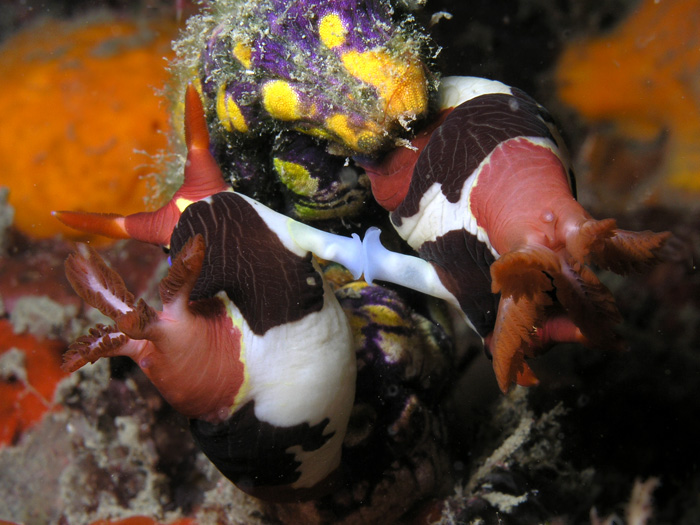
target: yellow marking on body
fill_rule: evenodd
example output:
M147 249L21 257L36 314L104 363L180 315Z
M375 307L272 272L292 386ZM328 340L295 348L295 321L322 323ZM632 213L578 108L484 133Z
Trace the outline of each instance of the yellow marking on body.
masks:
M228 95L225 88L225 84L222 84L218 91L216 99L216 110L218 119L227 130L231 132L235 130L239 132L246 133L249 129L241 110L234 100L232 96Z
M274 118L285 121L289 121L298 120L303 117L301 110L301 104L298 95L292 86L287 82L283 80L273 80L265 83L262 88L263 102L266 111Z
M366 337L364 333L364 330L369 324L368 320L359 315L355 315L351 310L347 310L346 312L356 348L363 348L366 344Z
M369 286L369 284L362 280L358 280L349 283L343 287L344 292L348 297L353 298L361 298L361 291L365 288Z
M176 207L180 210L181 214L189 205L193 204L194 201L189 200L184 198L179 198L175 200Z
M276 158L273 161L274 167L283 183L292 191L297 194L306 196L310 196L318 191L319 181L311 176L308 170L300 164Z
M424 113L428 107L427 82L421 62L414 57L406 56L398 59L393 58L383 51L369 51L361 52L352 50L342 54L341 59L344 66L351 75L376 88L385 105L384 110L388 118L393 119L403 115L409 115L418 116Z
M238 42L234 47L232 52L235 58L239 60L248 70L251 66L252 52L252 48L248 45L242 42Z
M346 40L347 31L340 16L335 13L329 13L320 20L319 27L319 35L322 43L329 48L333 49L344 44Z
M231 414L235 413L248 399L248 395L251 389L251 383L248 369L245 358L246 350L244 339L244 334L251 329L245 326L243 318L234 303L228 297L223 290L215 295L220 299L226 308L226 313L232 323L233 327L237 328L241 332L239 361L243 364L244 376L243 380L235 397L233 405L230 407L229 412Z

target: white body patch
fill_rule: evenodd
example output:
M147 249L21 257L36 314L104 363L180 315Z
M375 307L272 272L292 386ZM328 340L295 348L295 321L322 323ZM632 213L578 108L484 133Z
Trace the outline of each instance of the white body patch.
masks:
M465 102L479 96L490 94L500 94L513 95L512 91L510 87L500 82L477 77L463 76L450 76L441 79L438 94L439 107L443 109L448 108L456 107Z
M483 170L488 164L495 150L494 149L465 181L460 194L460 199L454 203L449 202L442 192L442 184L434 183L422 196L419 206L419 212L410 217L402 217L402 225L395 227L400 236L406 240L410 246L417 250L424 242L433 241L450 231L463 229L474 235L487 246L492 255L497 259L499 255L491 244L488 234L482 227L478 226L477 221L471 210L471 192L479 183L479 177ZM526 140L536 146L550 150L554 154L561 159L558 147L549 139L541 137L518 137L511 140Z
M442 184L434 183L422 196L419 206L419 212L410 217L402 217L402 225L395 227L400 236L405 239L412 248L418 250L423 243L435 240L450 231L457 230L465 230L477 237L479 241L484 242L494 256L499 257L490 242L487 233L477 225L476 220L470 211L469 201L472 188L478 178L473 174L465 180L458 202L450 203L442 192ZM482 164L489 161L487 157Z
M460 199L455 203L450 203L442 192L442 185L436 182L425 192L420 201L418 213L410 217L402 217L402 226L394 226L400 235L413 248L418 250L424 242L433 241L450 231L463 229L476 236L478 240L485 243L492 254L498 257L489 240L487 233L477 225L475 217L470 213L469 202L472 186L477 183L477 176L481 168L490 160L487 156L471 175L466 180L461 192ZM487 94L501 94L512 95L511 88L503 83L477 77L452 76L441 79L440 87L438 93L440 108L456 107L469 100Z
M347 318L328 285L324 283L324 306L321 311L310 314L298 321L269 329L263 336L255 335L232 303L226 300L229 314L234 316L234 324L242 328L241 360L246 368L245 382L236 400L236 406L240 406L251 400L255 399L255 415L260 420L282 428L305 423L315 425L329 417L324 435L334 434L320 449L306 452L297 446L288 449L301 463L299 469L301 476L292 486L296 488L310 487L323 479L339 465L342 445L354 399L356 371L356 362L353 338Z

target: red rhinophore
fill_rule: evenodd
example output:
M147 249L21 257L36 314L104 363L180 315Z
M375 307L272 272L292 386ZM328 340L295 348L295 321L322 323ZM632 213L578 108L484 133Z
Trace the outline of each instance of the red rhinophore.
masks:
M185 131L188 154L185 166L183 184L168 203L156 211L136 213L125 217L120 215L65 211L51 212L55 217L70 227L90 233L103 235L114 238L130 238L162 246L168 246L172 232L180 217L183 207L190 203L204 199L218 193L232 190L225 182L222 174L208 148L209 138L202 102L194 86L187 87L185 114Z

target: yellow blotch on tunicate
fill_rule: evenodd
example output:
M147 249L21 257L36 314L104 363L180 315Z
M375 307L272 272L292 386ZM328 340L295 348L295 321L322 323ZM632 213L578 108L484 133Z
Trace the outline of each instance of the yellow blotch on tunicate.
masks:
M393 120L403 116L411 116L416 117L422 115L428 108L427 82L422 65L418 59L410 56L397 59L391 57L383 51L349 51L342 54L341 59L344 66L351 75L376 88L380 97L384 100L384 111L387 118Z
M404 326L405 322L396 311L384 305L367 305L362 308L363 312L367 314L372 321L383 326L394 327Z
M274 167L284 185L297 194L306 196L310 196L318 191L318 180L313 178L305 167L297 163L276 158L273 161Z
M233 53L234 57L240 61L246 68L251 68L252 49L249 45L239 42L233 47Z
M332 140L336 137L327 130L323 128L317 127L310 128L304 128L302 131L308 135L324 140Z
M327 129L356 151L371 151L380 139L380 133L378 129L367 130L366 128L376 128L376 126L369 122L365 122L362 128L351 125L349 118L344 114L333 114L324 121Z
M342 45L345 43L347 31L340 16L335 13L330 13L321 18L319 25L319 35L322 43L329 48L333 49L334 48Z
M299 97L292 86L287 82L282 80L273 80L265 83L262 89L263 103L265 110L274 118L284 121L293 121L302 118L301 106Z
M216 101L216 108L218 119L227 131L236 131L246 133L249 129L244 117L239 107L234 100L232 96L228 95L226 91L226 87L223 83L218 90Z

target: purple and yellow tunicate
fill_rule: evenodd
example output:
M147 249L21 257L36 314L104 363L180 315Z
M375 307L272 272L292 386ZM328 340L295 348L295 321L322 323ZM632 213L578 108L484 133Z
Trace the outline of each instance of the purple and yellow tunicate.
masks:
M372 153L385 144L394 129L427 114L430 83L422 53L423 41L392 20L393 10L388 2L347 0L327 2L314 1L286 2L233 3L230 11L208 33L203 50L199 56L199 73L204 93L211 103L209 110L226 132L258 133L270 119L286 127L340 143L353 152ZM256 23L249 25L240 22L253 17Z
M271 0L253 2L227 1L191 20L187 31L179 44L181 76L189 82L194 80L204 98L214 155L234 188L278 210L292 210L294 216L306 221L358 214L361 201L369 200L368 183L347 177L345 155L373 155L394 145L395 141L428 113L430 96L435 88L435 77L429 70L428 39L412 25L410 15L396 13L388 0L337 0L326 2L315 0L288 2ZM321 192L292 193L292 202L281 202L275 189L280 184L287 189L300 183L300 178L320 178L314 172L319 162L325 164ZM296 159L297 150L284 148L295 133L309 136ZM278 168L281 160L303 167L311 175ZM268 155L285 149L284 159ZM290 186L289 175L296 177ZM286 134L281 142L277 134ZM312 157L312 165L304 164Z

